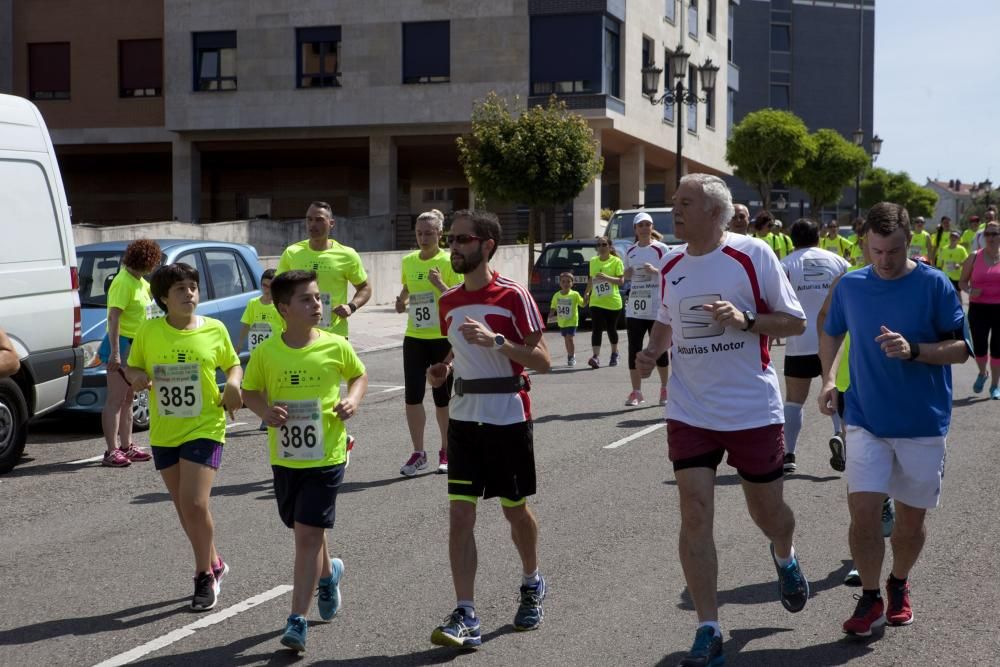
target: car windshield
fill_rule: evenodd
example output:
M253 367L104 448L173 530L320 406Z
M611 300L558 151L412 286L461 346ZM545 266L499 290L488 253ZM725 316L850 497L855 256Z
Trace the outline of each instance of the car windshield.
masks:
M538 266L545 268L570 268L579 267L588 263L597 253L596 247L592 245L548 245L538 261Z
M79 292L82 307L98 307L105 308L107 304L107 292L114 277L119 271L124 250L107 250L101 251L78 252L78 260L80 285Z
M620 213L613 216L609 221L607 227L607 234L610 239L626 239L630 241L634 239L633 222L636 213ZM654 228L663 235L662 242L668 245L674 245L683 243L674 234L674 221L672 212L666 211L657 212L647 211L654 221Z

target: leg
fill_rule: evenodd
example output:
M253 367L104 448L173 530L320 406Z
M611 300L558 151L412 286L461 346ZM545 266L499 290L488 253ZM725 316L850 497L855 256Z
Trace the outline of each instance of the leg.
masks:
M325 558L325 568L321 562L326 553L325 528L309 526L296 522L294 526L295 548L295 560L291 614L305 616L311 604L313 595L322 570L329 569L329 559Z
M775 555L779 558L786 559L791 556L795 523L794 515L783 499L783 479L779 478L773 481L764 483L755 483L741 480L742 485L750 515L756 524L774 545Z
M123 398L118 418L118 446L123 450L127 450L131 443L133 421L132 416L133 402L135 393L129 385L127 391Z
M853 492L848 494L848 502L851 518L849 538L851 553L862 580L863 588L869 590L879 589L884 553L884 542L881 525L881 513L884 494L873 492Z
M458 600L474 601L474 586L477 567L477 552L474 533L476 517L476 504L465 500L451 500L449 511L450 524L449 529L449 555L457 601Z
M105 403L102 412L102 428L106 443L107 452L112 452L116 447L116 440L119 436L120 426L120 416L124 411L125 406L123 405L130 388L120 373L107 373L107 393ZM127 407L130 420L131 418L131 403Z
M607 311L599 307L591 307L590 311L591 315L592 324L591 341L594 357L598 357L600 353L602 335L602 331L606 325L607 320L606 315Z
M793 377L785 375L786 389L786 399L784 408L785 420L785 446L787 454L794 454L797 446L797 440L801 430L803 405L808 397L811 382L810 378Z
M214 523L209 507L211 487L216 475L216 469L181 458L179 465L179 504L183 518L182 522L188 534L194 552L196 569L198 573L211 571L212 564L217 560L214 544Z
M973 344L974 356L979 372L979 378L976 383L980 390L979 381L985 379L987 375L987 367L989 344L990 323L986 305L978 303L970 303L968 314L969 329Z
M517 549L522 562L523 573L527 575L536 571L538 567L537 548L539 526L536 518L525 502L515 507L503 506L503 512L505 517L510 524L512 539Z
M679 539L679 554L687 586L695 607L699 623L718 620L717 589L717 557L713 534L715 468L693 467L675 471L680 501L681 525Z
M188 530L180 503L180 467L178 463L167 468L160 470L161 477L163 480L173 503L180 522L181 526L189 540L192 541L192 537Z
M996 389L1000 380L1000 305L990 305L990 312L989 349L990 361L990 380L991 390Z
M926 514L926 509L913 507L896 500L895 504L896 514L896 521L891 540L893 562L891 571L892 575L898 579L906 579L913 566L916 562L925 542L926 536L926 527L924 522Z
M447 405L440 407L435 406L435 414L440 434L441 444L441 451L447 451L447 435L449 419L449 409Z
M626 318L626 326L628 345L628 363L629 375L632 391L636 392L641 390L641 374L636 368L635 360L638 352L642 350L646 328L643 320L636 318Z
M618 344L619 340L618 333L618 322L621 315L621 309L617 309L619 310L609 311L607 326L608 339L611 345L612 353L618 354Z
M413 451L421 453L424 449L424 432L426 424L426 415L423 404L426 386L426 370L432 362L428 356L425 341L408 336L403 340L403 350L405 409L407 423L413 447Z
M420 452L424 451L424 432L426 424L426 415L424 407L422 403L413 405L406 404L405 409L406 417L414 452ZM447 417L445 423L447 425Z

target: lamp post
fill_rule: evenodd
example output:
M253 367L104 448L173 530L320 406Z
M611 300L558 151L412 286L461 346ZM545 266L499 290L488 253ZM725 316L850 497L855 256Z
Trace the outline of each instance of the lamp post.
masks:
M992 185L991 180L987 179L980 184L985 191L986 195L986 208L988 209L991 204L991 198L990 200Z
M881 151L883 141L877 134L871 139L870 152L871 158L870 163L873 167ZM861 174L859 173L856 177L854 212L853 218L858 219L860 208L860 186ZM859 127L852 135L853 141L856 146L863 146L864 140L864 131Z
M676 187L680 185L682 162L683 136L683 116L680 104L689 105L707 101L709 96L714 89L719 66L713 64L710 57L697 69L700 77L701 89L706 93L706 97L699 97L696 92L685 86L684 81L687 76L690 55L680 47L670 57L670 67L676 80L673 91L665 80L665 93L659 97L655 97L659 87L659 78L663 70L657 67L649 66L642 69L643 83L643 92L649 96L649 100L652 105L666 104L675 105L675 118L677 134L676 167Z

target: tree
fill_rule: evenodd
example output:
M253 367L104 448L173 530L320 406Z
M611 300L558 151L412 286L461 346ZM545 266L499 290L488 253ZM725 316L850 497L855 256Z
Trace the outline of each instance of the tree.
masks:
M534 222L540 220L544 244L544 219L540 214L539 208L561 204L576 197L603 170L603 160L598 153L592 130L581 116L568 112L565 104L553 96L545 107L538 105L514 116L505 100L491 92L484 101L474 106L471 119L471 134L457 139L459 158L467 180L481 199L523 203L531 207L528 231L529 255L529 271L534 265Z
M918 216L932 216L939 196L933 190L920 186L911 179L906 171L894 172L881 168L871 169L861 182L860 201L862 207L869 208L877 203L885 201L892 202L903 206L912 218Z
M838 203L844 188L853 183L859 174L869 166L869 158L864 149L847 140L835 130L821 129L811 135L815 150L791 176L790 183L808 193L810 197L810 210L816 212L821 211L825 205Z
M734 126L727 144L726 159L734 168L734 174L749 184L757 188L766 209L770 207L770 195L773 184L777 182L788 182L796 172L815 151L815 146L803 121L793 113L774 109L763 109L748 114L741 122Z

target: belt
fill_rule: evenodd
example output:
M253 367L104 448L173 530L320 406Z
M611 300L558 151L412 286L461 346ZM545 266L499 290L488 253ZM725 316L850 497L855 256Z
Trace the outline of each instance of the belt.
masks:
M530 382L526 376L519 375L509 377L474 379L455 378L453 385L454 392L458 397L467 394L501 394L516 393L522 390L530 390Z

